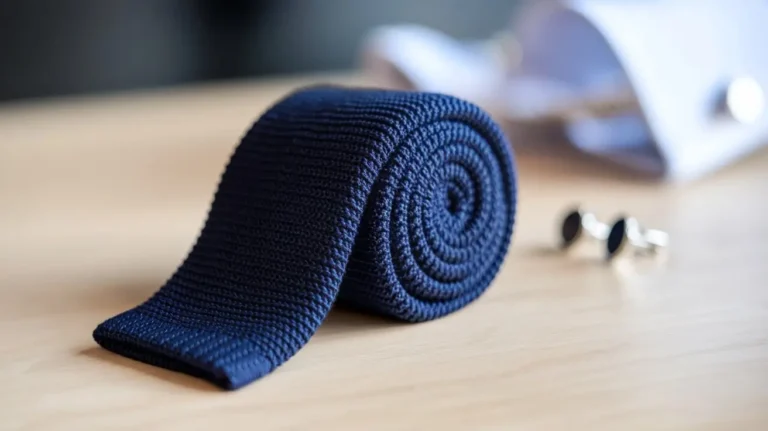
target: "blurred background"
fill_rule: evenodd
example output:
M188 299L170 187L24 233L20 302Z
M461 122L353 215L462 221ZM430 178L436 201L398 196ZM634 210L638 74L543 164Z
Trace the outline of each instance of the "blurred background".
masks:
M177 0L29 0L0 2L0 101L64 95L99 93L249 77L350 69L358 64L360 41L371 28L384 24L406 22L425 25L461 39L485 38L506 25L524 2L516 0L486 0L469 2L461 0L255 0L251 1Z

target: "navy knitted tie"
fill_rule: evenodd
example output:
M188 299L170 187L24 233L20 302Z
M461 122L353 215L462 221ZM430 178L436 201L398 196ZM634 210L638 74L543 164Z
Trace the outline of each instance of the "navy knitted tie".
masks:
M336 301L361 309L412 322L434 319L460 309L483 293L495 276L507 251L514 221L516 185L511 155L498 126L478 107L447 95L333 88L313 88L294 93L272 107L246 133L223 174L204 227L186 259L160 290L144 303L104 322L94 330L94 339L106 349L143 362L205 378L225 388L236 389L273 371L307 343Z

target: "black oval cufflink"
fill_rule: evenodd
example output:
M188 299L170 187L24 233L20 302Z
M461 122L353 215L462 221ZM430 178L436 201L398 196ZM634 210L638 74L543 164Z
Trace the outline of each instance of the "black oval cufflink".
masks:
M668 246L669 238L668 234L664 231L653 229L647 229L641 226L639 222L633 217L619 217L612 225L610 229L605 243L606 247L606 257L611 260L621 257L639 255L653 255L658 253L662 249Z
M607 225L599 220L593 212L586 211L578 207L566 213L561 222L560 229L560 245L561 249L566 250L587 239L601 241L606 239L608 234L609 229Z

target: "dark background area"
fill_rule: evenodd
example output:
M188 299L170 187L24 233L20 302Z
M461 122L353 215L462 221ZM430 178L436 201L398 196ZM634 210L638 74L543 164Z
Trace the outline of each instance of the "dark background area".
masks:
M436 28L458 38L485 38L508 24L520 0L256 0L252 1L178 0L0 0L0 101L36 97L105 92L183 84L193 82L318 71L351 69L356 66L361 40L374 26L397 23L417 23Z

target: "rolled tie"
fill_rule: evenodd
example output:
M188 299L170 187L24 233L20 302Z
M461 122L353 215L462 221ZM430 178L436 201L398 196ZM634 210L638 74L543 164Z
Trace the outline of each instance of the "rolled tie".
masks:
M291 94L268 110L242 138L222 176L204 226L190 253L168 281L146 302L101 323L92 336L104 348L142 362L204 378L226 389L237 389L273 371L307 343L336 301L355 308L411 322L433 320L466 306L486 290L497 273L507 251L513 227L516 203L516 179L510 150L498 126L478 107L453 97L437 94L334 88L310 88Z

